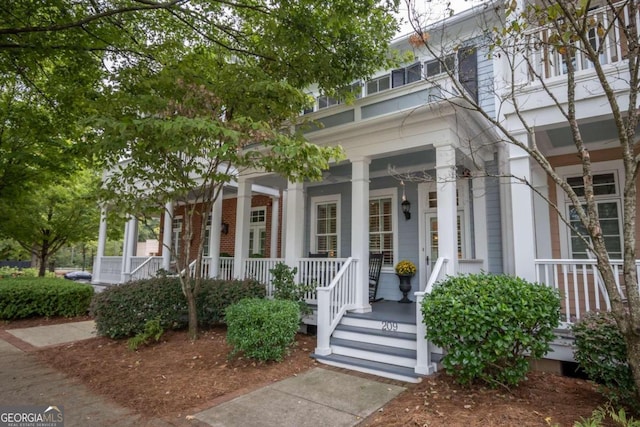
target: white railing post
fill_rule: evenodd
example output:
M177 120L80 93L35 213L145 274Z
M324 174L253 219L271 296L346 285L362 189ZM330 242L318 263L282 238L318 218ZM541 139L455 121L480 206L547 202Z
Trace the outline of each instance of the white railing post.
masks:
M431 292L434 284L445 277L446 267L448 263L448 258L440 257L435 264L424 291L414 293L416 304L416 364L414 371L416 374L425 375L433 374L437 369L437 365L431 361L431 350L427 335L427 330L424 321L421 308L425 295Z
M317 346L314 352L319 355L327 355L331 354L330 341L331 332L330 329L330 295L331 293L329 288L317 288L317 295L318 304L317 315Z

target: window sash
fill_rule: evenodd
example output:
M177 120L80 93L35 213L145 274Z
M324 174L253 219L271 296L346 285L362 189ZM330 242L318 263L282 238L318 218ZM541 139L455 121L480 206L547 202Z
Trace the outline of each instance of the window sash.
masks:
M623 246L622 242L621 223L622 218L620 206L620 201L617 186L617 175L613 172L593 174L593 189L601 227L607 251L612 259L621 259ZM569 252L572 258L579 259L589 259L589 255L587 247L582 237L589 239L588 233L578 217L576 209L572 204L568 204L567 210L569 221L572 227L569 231ZM579 197L584 197L585 193L583 176L573 176L565 179ZM581 208L587 209L584 203Z
M314 239L315 243L315 251L320 252L337 253L338 231L337 202L333 201L331 202L321 202L316 204L315 209L316 216L315 221Z
M393 201L391 197L370 198L369 208L369 251L373 253L384 252L383 266L394 266L394 243L393 216L394 212L393 207Z

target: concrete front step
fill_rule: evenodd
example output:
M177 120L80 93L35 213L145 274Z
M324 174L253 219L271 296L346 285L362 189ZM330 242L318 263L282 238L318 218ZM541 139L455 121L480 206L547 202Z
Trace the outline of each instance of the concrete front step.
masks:
M333 354L342 355L399 366L410 368L414 368L416 364L416 351L403 348L392 347L374 344L367 342L354 341L337 338L331 338L330 344Z
M396 380L413 383L419 383L422 377L414 372L413 368L402 367L348 356L336 354L332 354L325 356L312 354L312 357L322 363L338 367L375 375Z

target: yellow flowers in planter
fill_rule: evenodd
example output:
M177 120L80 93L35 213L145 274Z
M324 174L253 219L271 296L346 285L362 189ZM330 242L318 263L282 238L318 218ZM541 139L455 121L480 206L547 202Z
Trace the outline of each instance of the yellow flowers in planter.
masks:
M396 273L399 275L414 275L417 271L416 267L414 263L408 260L402 260L396 264L395 269Z

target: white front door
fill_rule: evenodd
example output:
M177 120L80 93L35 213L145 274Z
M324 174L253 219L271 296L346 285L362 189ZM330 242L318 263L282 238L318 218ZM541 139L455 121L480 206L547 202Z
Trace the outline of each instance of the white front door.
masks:
M438 258L438 220L436 212L426 212L426 251L427 281L431 273L432 269ZM460 227L463 223L463 212L458 210L457 219L457 253L459 259L463 259L465 250L464 240L464 227Z

